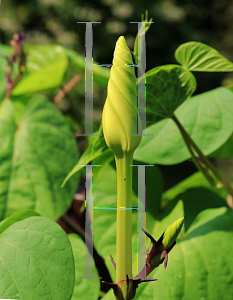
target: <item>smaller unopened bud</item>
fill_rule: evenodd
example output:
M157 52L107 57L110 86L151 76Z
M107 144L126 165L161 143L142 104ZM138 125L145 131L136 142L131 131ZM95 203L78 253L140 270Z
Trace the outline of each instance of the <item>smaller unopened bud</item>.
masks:
M164 266L166 269L168 260L168 254L176 244L176 240L182 228L184 221L184 217L182 217L169 226L159 239L157 242L149 233L148 233L142 228L143 232L149 237L152 243L147 253L146 264L144 268L140 273L139 275L141 278L142 274L146 273L146 277L147 276L157 267L162 263L164 262Z
M184 216L176 221L171 225L170 225L164 233L162 241L164 248L164 249L168 249L175 243L178 236L182 228L184 221Z

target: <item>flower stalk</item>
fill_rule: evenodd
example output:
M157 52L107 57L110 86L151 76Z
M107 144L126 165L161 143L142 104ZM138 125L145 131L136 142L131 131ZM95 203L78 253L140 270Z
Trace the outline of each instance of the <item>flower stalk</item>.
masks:
M118 282L126 278L126 274L130 277L132 277L132 167L129 166L133 164L133 153L129 152L122 157L116 159L117 177L117 227L116 250L117 255L116 258L118 267L116 269L116 281Z
M104 106L102 120L104 137L109 148L114 152L117 172L117 219L116 258L117 262L116 273L116 284L114 292L117 299L133 299L131 295L130 289L132 274L132 175L133 153L141 141L141 124L137 117L137 88L135 72L133 66L132 56L124 38L120 37L116 44L110 76L108 84L108 89L107 98Z
M173 114L172 118L175 123L179 129L186 145L188 149L192 156L194 162L198 168L203 174L210 183L212 185L216 188L216 184L208 171L209 168L214 175L222 184L228 192L229 194L233 196L233 190L230 184L221 174L215 167L202 152L191 138L174 114ZM196 158L193 152L193 150L196 152L199 157L199 159Z

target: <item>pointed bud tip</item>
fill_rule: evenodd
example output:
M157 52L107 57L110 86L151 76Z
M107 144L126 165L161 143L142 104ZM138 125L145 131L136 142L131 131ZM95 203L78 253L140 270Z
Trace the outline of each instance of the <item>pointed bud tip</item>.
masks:
M116 43L116 47L115 48L121 47L126 49L127 48L128 50L128 46L126 40L124 36L120 36L117 41Z
M118 39L117 43L126 43L125 37L124 36L120 36Z
M182 228L184 221L184 217L182 217L169 226L165 232L163 238L162 242L164 246L164 248L168 250L176 240Z

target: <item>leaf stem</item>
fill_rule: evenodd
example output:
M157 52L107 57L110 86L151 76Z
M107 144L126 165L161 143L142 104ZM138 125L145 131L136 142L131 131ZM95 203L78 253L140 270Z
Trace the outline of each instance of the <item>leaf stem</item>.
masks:
M126 279L126 273L129 277L132 277L132 169L131 165L133 164L133 152L123 153L123 157L115 157L117 170L117 228L116 251L116 282Z
M195 158L194 162L198 162L199 168L210 183L213 185L213 179L207 171L196 158L197 157L193 156L193 153L192 148L194 149L199 156L201 161L205 166L209 168L216 177L223 185L229 193L229 194L233 195L233 190L231 186L228 181L224 178L216 168L202 152L195 143L176 117L174 113L172 117L172 118L178 127L187 146L193 158L194 159ZM214 186L216 187L215 183Z

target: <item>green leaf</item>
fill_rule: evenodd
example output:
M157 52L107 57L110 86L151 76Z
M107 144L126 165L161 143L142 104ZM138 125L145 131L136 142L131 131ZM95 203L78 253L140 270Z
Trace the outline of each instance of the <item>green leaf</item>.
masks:
M93 160L101 155L105 152L112 152L107 146L104 137L103 138L103 133L102 124L101 124L99 129L98 134L101 134L102 136L90 137L89 138L89 143L88 147L84 153L83 153L78 162L66 177L62 184L63 188L67 182L72 176L78 172Z
M224 57L216 50L211 47L199 42L189 42L179 46L175 53L175 57L178 62L184 67L185 67L191 71L196 71L217 72L226 72L233 71L233 63L228 60Z
M180 66L176 65L167 65L163 66L157 67L151 70L146 73L146 87L147 95L146 110L147 114L146 119L149 124L157 122L165 118L171 117L175 110L188 98L192 95L196 88L196 82L195 78L192 73Z
M176 110L175 114L186 130L205 155L208 155L213 152L226 142L232 132L233 126L233 120L232 116L233 106L233 93L225 88L217 88L217 89L192 97L186 101ZM147 163L170 164L175 164L183 161L191 157L177 127L173 121L169 119L170 120L164 120L147 128L146 133L156 135L153 137L144 136L141 143L137 149L135 150L134 159Z
M27 56L26 73L29 74L41 71L44 68L61 60L65 60L67 57L65 51L62 46L57 45L53 45L47 44L49 45L26 45L24 46L24 50L27 54Z
M174 201L178 201L181 199L183 203L184 207L185 227L185 231L187 231L192 224L197 215L202 211L209 208L217 208L224 207L229 208L229 207L224 199L217 194L210 190L206 188L200 187L196 187L198 188L190 188L185 191L185 192L178 194L174 200Z
M73 256L71 246L67 236L58 224L46 218L38 217L30 217L13 224L8 227L0 235L1 248L0 249L0 282L1 286L0 293L0 298L7 299L36 300L42 299L47 300L70 300L73 290L75 277Z
M158 278L158 282L151 284L140 285L135 299L153 299L154 294L160 299L187 299L191 300L202 299L211 299L215 300L222 299L232 299L233 295L232 277L233 269L233 260L230 254L233 249L233 231L232 233L233 224L232 213L224 207L219 209L209 209L200 213L196 219L196 223L182 241L176 245L169 255L168 267L165 271L161 265L158 269L150 275Z
M13 224L17 222L33 216L41 216L38 213L33 210L28 209L26 210L25 210L15 213L8 218L4 220L0 223L0 234Z
M232 211L222 206L221 208L207 209L199 213L189 230L185 233L182 231L176 245L168 255L168 265L166 271L161 264L149 277L154 277L159 280L156 282L151 282L141 283L138 288L135 299L144 299L153 300L155 294L158 299L168 300L173 299L193 300L200 299L209 299L216 300L220 299L229 300L233 298L233 288L232 284L233 276L233 260L231 254L233 250L233 224ZM163 220L159 225L155 226L152 236L156 239L160 236L161 231L165 230L168 223L174 222L176 217L183 213L181 202L178 202L174 209ZM114 300L113 292L110 290L102 300Z
M97 62L93 62L93 81L105 87L107 86L110 75L110 69L106 67L97 66ZM71 62L74 66L79 72L85 70L85 57L74 51L69 49L64 48L65 51Z
M14 108L10 100L4 100L0 108L0 141L1 145L0 156L0 221L14 213L23 209L33 209L42 215L55 220L61 216L69 207L78 184L78 179L77 175L71 179L64 189L60 188L62 181L71 168L78 159L78 152L76 144L67 124L62 116L48 100L40 96L35 96L29 100L26 106L24 113L18 124L16 121Z
M90 268L93 266L93 277L97 278L99 277L98 272L95 266L94 260L93 260L88 251L88 259L85 255L85 244L78 235L74 234L69 234L69 239L72 246L75 264L75 285L73 293L71 300L97 300L100 292L100 279L87 279L85 275L85 264L91 263ZM77 278L79 277L84 277L84 279Z
M233 271L233 261L230 254L233 250L233 223L232 212L225 207L225 202L210 191L202 189L195 190L191 190L183 195L183 201L173 201L164 209L155 216L147 206L146 225L146 231L152 235L156 240L160 237L165 230L178 219L185 215L186 231L183 228L179 237L178 236L177 244L168 255L168 265L166 271L163 265L156 269L149 277L155 277L159 281L140 284L135 299L146 299L153 300L155 294L158 299L175 299L177 294L177 299L187 299L192 300L201 299L203 292L203 297L214 300L223 299L231 299L233 290L231 282ZM115 258L115 253L116 213L113 209L116 205L116 174L114 169L110 165L106 164L98 173L95 178L95 168L93 168L93 197L94 201L93 224L93 236L96 249L103 256L108 267L113 280L115 280L115 270L109 257L110 253ZM133 274L136 275L137 243L137 212L133 211L133 233L132 237L133 243ZM115 300L112 290L102 300ZM147 203L155 201L155 199L147 197ZM137 206L137 201L134 194L133 206ZM209 206L218 207L213 209L205 209ZM106 207L105 210L100 210L100 207ZM211 291L215 285L217 289ZM147 238L147 247L150 242ZM192 292L192 284L194 287L194 292ZM189 286L183 286L187 282Z
M33 73L27 76L23 76L22 78L19 82L12 90L11 94L15 96L16 95L20 95L29 93L33 93L44 90L58 87L62 82L63 80L63 76L66 70L68 62L66 58L61 60L48 66L43 68L41 71Z
M210 184L205 177L201 171L200 173L200 171L193 174L173 187L166 191L163 195L163 200L168 201L170 201L176 198L179 199L179 194L185 193L188 189L193 188L201 188L208 189L215 193L225 200L226 202L227 192L224 187L220 188L215 188L211 185ZM203 199L203 202L208 201Z
M17 84L13 89L11 93L13 95L19 95L36 92L58 87L62 83L64 74L67 68L68 63L68 59L65 52L62 47L54 45L46 45L42 46L26 46L24 51L28 53L27 60L27 65L25 73Z
M218 149L209 155L210 158L215 158L232 157L233 155L233 135L231 135L227 141Z

